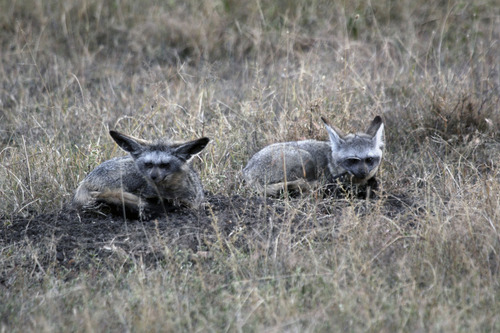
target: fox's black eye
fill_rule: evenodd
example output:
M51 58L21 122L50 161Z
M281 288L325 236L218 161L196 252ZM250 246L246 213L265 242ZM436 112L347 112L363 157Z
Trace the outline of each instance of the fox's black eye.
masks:
M344 164L347 166L352 166L356 164L359 160L355 158L349 158L345 160L344 159Z
M146 168L152 168L153 167L153 163L149 162L147 162L144 164Z
M379 158L377 157L368 157L365 159L365 163L369 165L373 165L377 163L379 160Z
M168 162L162 162L164 163L160 163L159 167L163 169L169 169L170 167L170 163Z

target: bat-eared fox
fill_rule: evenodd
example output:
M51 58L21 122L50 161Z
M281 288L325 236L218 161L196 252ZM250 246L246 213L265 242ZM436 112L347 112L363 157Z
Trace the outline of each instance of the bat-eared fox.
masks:
M357 195L366 195L365 191L369 191L377 187L375 176L381 162L385 143L383 119L377 115L371 123L365 133L350 134L346 135L322 118L329 136L329 142L310 140L276 143L265 147L254 155L243 170L243 175L247 183L262 193L269 196L277 196L284 191L291 192L306 192L321 185L326 189L333 190L338 193L344 189L357 188Z
M185 206L191 208L198 208L205 198L202 185L198 175L191 166L190 161L193 156L203 150L210 140L204 137L199 139L183 143L151 142L139 139L114 131L109 131L110 135L119 146L130 154L127 156L117 157L104 162L98 166L86 176L77 189L73 199L73 206L78 209L92 209L102 203L113 208L124 209L130 212L141 214L144 210L156 212L165 211L172 207Z

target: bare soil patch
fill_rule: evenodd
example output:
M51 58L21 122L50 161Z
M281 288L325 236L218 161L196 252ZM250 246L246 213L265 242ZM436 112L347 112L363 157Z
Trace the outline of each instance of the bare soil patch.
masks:
M30 217L3 218L0 224L0 243L2 247L13 246L20 247L34 245L41 250L36 262L43 267L52 264L62 265L68 268L77 269L88 266L94 258L104 259L119 253L139 259L147 265L155 265L163 259L166 253L165 246L174 251L186 251L194 255L210 256L207 250L215 244L224 247L226 241L244 251L272 242L281 232L297 239L306 235L314 234L313 238L322 241L333 241L337 237L334 232L343 208L352 203L332 199L319 201L296 208L282 200L254 197L248 198L237 196L207 195L207 205L199 210L176 209L164 216L148 220L132 219L114 214L86 213L82 214L70 209L64 209L56 213L37 215ZM394 196L383 200L382 207L385 215L391 218L412 208L408 201ZM358 214L364 214L377 205L376 200L356 200ZM414 222L408 221L408 227L414 227ZM314 211L307 211L313 207Z

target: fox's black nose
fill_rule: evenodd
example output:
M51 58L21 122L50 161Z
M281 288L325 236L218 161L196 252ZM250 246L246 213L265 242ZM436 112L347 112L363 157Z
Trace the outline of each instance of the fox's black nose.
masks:
M369 173L369 170L367 166L366 165L362 165L354 172L354 176L359 179L363 179L366 178Z
M160 176L158 171L155 167L150 173L150 178L153 182L157 182L158 181Z
M356 178L360 179L364 179L367 175L367 173L365 172L358 172L354 174Z

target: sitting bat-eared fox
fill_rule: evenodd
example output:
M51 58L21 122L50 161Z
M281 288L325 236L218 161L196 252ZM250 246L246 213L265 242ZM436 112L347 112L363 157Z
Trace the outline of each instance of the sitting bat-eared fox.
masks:
M163 141L151 142L139 139L114 131L109 131L110 135L119 146L130 154L127 156L117 157L104 162L98 166L86 176L77 189L73 199L73 206L80 210L91 210L102 204L115 208L121 209L141 215L145 210L155 212L167 211L174 207L184 206L190 208L198 208L205 198L202 185L198 175L191 165L190 161L193 156L203 150L209 142L208 138L203 138L183 143L168 143Z
M380 116L376 116L365 132L345 135L339 130L322 118L329 136L329 141L306 140L271 144L265 147L254 155L243 170L244 179L259 192L269 196L277 196L284 191L291 192L306 192L322 184L324 189L340 194L346 189L356 189L356 196L369 196L372 189L376 189L377 185L375 177L382 159L385 142L383 121Z

